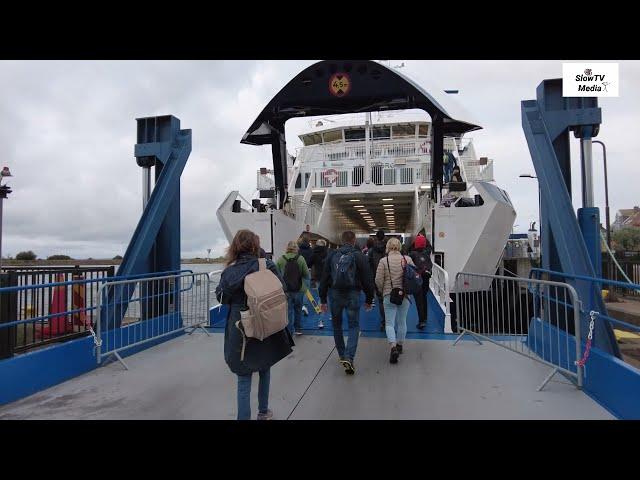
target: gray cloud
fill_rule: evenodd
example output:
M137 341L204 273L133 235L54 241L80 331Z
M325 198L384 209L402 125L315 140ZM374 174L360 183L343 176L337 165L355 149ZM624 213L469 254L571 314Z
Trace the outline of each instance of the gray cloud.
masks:
M173 114L182 120L182 127L193 129L193 150L182 177L182 247L184 256L205 255L207 247L221 255L226 243L215 216L216 209L229 191L236 188L249 197L255 187L255 171L262 166L271 166L270 149L239 144L242 134L268 101L290 78L313 61L13 61L0 63L0 156L16 177L9 182L14 191L4 207L3 254L15 255L20 250L33 249L41 258L58 252L78 257L109 257L124 252L141 212L141 173L133 156L136 117ZM459 101L485 128L473 135L478 153L496 159L496 180L509 191L518 212L519 230L537 218L536 181L517 178L520 173L534 171L520 124L520 100L534 98L536 85L543 79L561 76L561 62L487 61L406 61L404 72L420 83L435 80L442 88L460 88ZM633 181L640 173L637 144L627 134L638 120L640 96L634 88L640 78L640 62L620 62L621 98L601 99L604 123L598 138L608 143L611 211L639 203ZM596 162L596 200L604 205L600 163ZM292 122L287 136L292 149L296 146L295 136L305 125ZM580 199L579 178L574 174L574 201L578 207ZM574 154L574 172L579 172L578 158Z

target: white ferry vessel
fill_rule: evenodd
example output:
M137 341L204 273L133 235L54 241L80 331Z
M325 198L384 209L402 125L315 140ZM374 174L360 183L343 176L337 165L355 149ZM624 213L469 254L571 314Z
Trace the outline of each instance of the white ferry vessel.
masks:
M365 113L311 117L308 123L309 129L299 136L303 145L292 154L287 153L287 181L283 196L277 188L274 172L270 167L258 169L256 191L251 199L246 199L237 191L230 192L217 210L217 217L229 242L239 229L249 228L258 234L266 251L277 256L284 251L287 242L308 231L313 239L323 238L332 244L339 245L342 231L351 230L363 241L379 229L390 235L402 236L408 247L417 233L423 233L432 243L435 263L432 287L448 317L449 295L455 293L455 275L462 270L494 275L517 215L507 192L497 186L493 176L494 160L476 154L473 140L466 135L443 137L443 182L434 188L432 165L432 125L425 112L389 111L383 113ZM451 174L455 164L460 168L462 182L451 182ZM450 329L447 320L444 331ZM473 125L470 131L481 128Z

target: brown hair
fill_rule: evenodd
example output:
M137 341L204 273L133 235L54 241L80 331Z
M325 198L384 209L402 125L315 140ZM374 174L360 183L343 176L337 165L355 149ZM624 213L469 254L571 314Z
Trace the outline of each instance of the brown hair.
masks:
M226 264L227 266L234 262L242 253L248 253L258 257L260 253L260 241L258 235L249 230L244 229L237 232L228 248L226 258Z
M343 244L348 243L353 243L356 237L353 231L346 231L342 233L341 239Z

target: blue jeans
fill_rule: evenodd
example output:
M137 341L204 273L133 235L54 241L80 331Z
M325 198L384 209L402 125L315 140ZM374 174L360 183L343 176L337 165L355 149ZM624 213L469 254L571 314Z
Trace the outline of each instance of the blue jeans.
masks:
M385 295L384 298L385 320L385 330L389 343L403 343L406 337L407 330L406 319L410 303L408 297L405 297L401 305L397 305L390 302L390 295Z
M251 420L251 397L250 397L252 382L252 374L247 375L238 375L237 397L238 409L237 420ZM270 380L270 369L259 372L258 402L259 408L259 413L266 413L268 409L268 404Z
M302 311L303 299L303 292L287 292L288 300L288 328L293 335L295 329L296 330L302 329L301 328Z
M336 346L340 359L344 359L353 361L355 356L359 337L359 312L360 308L359 299L359 292L356 290L335 290L331 289L330 305L333 328L334 338ZM348 323L348 339L346 349L344 341L342 323L342 312L346 310Z

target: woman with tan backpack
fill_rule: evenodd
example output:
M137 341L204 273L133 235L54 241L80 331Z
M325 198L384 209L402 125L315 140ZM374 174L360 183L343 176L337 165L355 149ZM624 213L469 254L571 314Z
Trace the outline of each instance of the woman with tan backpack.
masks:
M251 416L250 398L252 374L259 371L258 401L259 407L257 420L270 420L274 414L268 407L270 380L270 368L292 352L293 340L287 328L287 300L283 290L284 282L273 261L258 257L260 253L259 236L248 230L240 230L236 234L227 252L227 266L221 275L220 282L216 288L216 296L219 302L229 306L224 341L224 357L231 371L238 376L237 396L238 406L238 420L249 420Z

